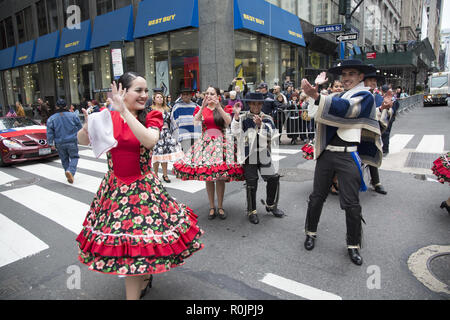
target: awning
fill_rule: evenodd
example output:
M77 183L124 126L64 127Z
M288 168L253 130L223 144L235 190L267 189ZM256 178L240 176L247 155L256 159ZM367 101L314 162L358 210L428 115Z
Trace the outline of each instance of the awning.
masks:
M253 31L302 46L306 46L299 18L295 15L268 2L263 0L235 0L234 7L234 30L245 29Z
M35 40L32 40L22 43L17 46L16 54L14 62L14 67L16 67L24 65L29 64L33 61L35 50Z
M17 47L13 46L0 51L0 70L3 70L12 68L14 64L14 61L16 52L16 48Z
M38 38L36 43L36 47L35 54L33 62L37 62L45 60L54 58L57 56L59 47L59 31L54 32Z
M75 28L73 29L64 28L61 33L60 45L59 46L58 56L61 56L77 52L89 50L90 49L91 31L91 27L90 20L87 20L80 23L80 28L78 29Z
M122 40L129 41L133 40L133 6L131 5L96 17L95 20L92 33L92 37L90 47L91 49L108 45L112 41L118 41Z
M170 31L188 27L198 27L198 0L172 0L168 1L152 0L146 0L140 2L135 26L134 37L138 38L146 36Z

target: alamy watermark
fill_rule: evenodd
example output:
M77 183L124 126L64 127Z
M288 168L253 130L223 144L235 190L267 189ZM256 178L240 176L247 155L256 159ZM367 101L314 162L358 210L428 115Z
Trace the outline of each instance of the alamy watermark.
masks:
M69 290L73 290L75 289L80 290L81 288L81 270L79 266L75 265L71 265L66 269L66 273L70 275L69 276L66 282L66 285Z
M71 5L67 7L66 12L68 16L66 23L67 28L71 30L76 29L81 29L81 10L79 6L75 5Z
M367 288L371 290L374 289L381 289L381 270L379 266L375 265L371 265L367 268L366 272L370 275L367 280L366 283Z

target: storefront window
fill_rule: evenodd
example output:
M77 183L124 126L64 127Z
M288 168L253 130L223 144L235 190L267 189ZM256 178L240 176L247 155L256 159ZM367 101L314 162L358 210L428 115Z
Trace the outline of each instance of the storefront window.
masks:
M42 36L48 33L47 22L46 11L45 4L45 0L41 0L36 3L36 5L37 15L39 36Z
M21 101L26 104L31 105L33 102L37 100L36 93L36 91L39 91L38 82L39 84L38 77L38 68L36 64L32 64L34 65L29 65L22 67L23 82L25 94L25 101Z
M64 80L63 61L60 59L58 59L53 62L53 67L55 71L56 76L55 78L56 96L59 98L66 99L66 96L64 84Z
M95 79L93 65L93 57L92 52L86 52L80 54L72 55L68 57L68 67L69 75L70 91L71 103L79 104L84 99L90 100L94 98Z
M100 62L101 84L101 88L104 89L109 88L111 83L111 66L110 49L109 47L105 47L100 49Z
M198 34L198 30L194 29L192 30L186 30L175 32L170 34L170 57L171 61L170 80L170 92L177 93L183 88L187 87L197 91L200 87L199 80L199 55Z
M19 68L14 68L16 69L12 69L12 78L13 98L13 103L14 105L16 101L23 103L23 96L22 91L23 85L21 81Z
M125 44L124 50L125 52L125 61L126 71L132 71L136 72L135 57L135 49L134 42L128 42L126 43Z
M236 31L235 34L235 77L244 77L246 81L249 86L256 84L257 80L257 40L257 36L249 33L245 33Z
M169 68L168 53L169 43L167 34L145 39L144 42L145 70L145 77L147 81L148 88L151 90L154 88L159 87L166 89L166 93L170 92L169 75Z
M15 103L14 99L13 86L12 75L10 70L6 70L8 71L4 71L3 75L5 84L6 95L7 101L4 103L7 105L14 105Z
M297 83L297 73L296 66L298 65L297 60L297 56L298 56L296 48L288 44L281 44L281 72L282 80L280 83L281 86L285 80L289 79L291 81L295 84Z
M280 43L279 41L264 37L261 37L260 48L260 67L261 81L266 83L270 86L268 87L272 87L276 84L280 84L280 70L279 66L280 60Z

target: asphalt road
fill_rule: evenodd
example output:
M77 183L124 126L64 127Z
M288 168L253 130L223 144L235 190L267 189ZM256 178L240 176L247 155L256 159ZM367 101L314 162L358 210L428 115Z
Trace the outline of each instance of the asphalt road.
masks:
M448 256L450 252L450 216L438 207L449 195L449 187L433 181L431 171L408 168L399 164L395 154L385 158L386 166L393 169L380 171L381 179L389 194L383 196L372 191L360 194L365 222L362 252L364 263L361 267L352 264L348 257L345 242L345 214L339 207L339 197L330 195L325 204L319 226L316 248L310 252L303 248L304 235L303 231L308 197L312 189L314 162L303 159L298 151L302 145L291 146L283 139L280 166L283 174L279 207L286 211L286 216L280 219L264 212L263 206L259 203L260 224L254 225L249 223L245 214L245 190L242 183L227 183L224 207L228 214L227 220L207 220L208 204L205 188L194 193L169 188L169 192L181 202L187 203L199 216L199 224L205 232L203 239L205 248L187 260L186 264L169 272L156 275L150 293L144 298L150 300L285 300L319 299L368 300L449 300L450 272ZM46 175L41 171L33 173L26 170L34 163L0 169L0 174L7 174L17 179L14 185L0 184L0 213L44 242L48 248L0 267L0 300L29 299L46 300L125 299L124 280L116 276L108 276L90 271L77 260L76 234L24 204L23 199L37 196L25 193L14 197L10 194L24 186L36 186L88 206L93 198L93 192L70 186L60 178ZM394 125L391 136L408 134L413 136L401 152L411 153L425 135L444 135L444 150L450 150L450 107L416 109L399 117ZM429 246L428 266L411 258L415 253ZM257 197L265 199L265 183L260 179ZM79 169L80 173L98 178L102 175L88 169ZM438 282L430 278L418 279L415 269L424 274L430 273ZM46 168L57 169L59 164L46 161ZM42 202L50 201L44 192L41 197ZM3 244L2 248L14 249L12 244ZM444 283L447 287L440 291L438 283ZM83 159L97 161L83 155Z

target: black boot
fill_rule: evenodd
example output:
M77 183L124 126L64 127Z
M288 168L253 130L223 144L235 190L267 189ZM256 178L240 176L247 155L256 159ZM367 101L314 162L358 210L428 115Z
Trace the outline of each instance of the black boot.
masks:
M353 263L359 266L362 265L363 261L362 257L361 257L357 248L348 248L348 253L350 258Z
M446 201L443 201L440 206L441 210L442 209L446 208L447 212L450 214L450 206L448 206Z
M380 194L386 195L387 193L387 192L381 184L380 184L376 186L374 186L375 193L376 192Z
M257 215L256 206L257 181L258 180L249 180L246 182L247 204L247 212L250 223L257 224L259 223L259 219Z
M279 210L277 206L279 199L280 188L280 184L279 182L280 176L277 174L267 180L266 191L266 197L267 201L265 203L265 201L261 199L262 204L265 205L266 209L267 212L271 212L274 216L280 218L284 216L284 212L280 209Z

